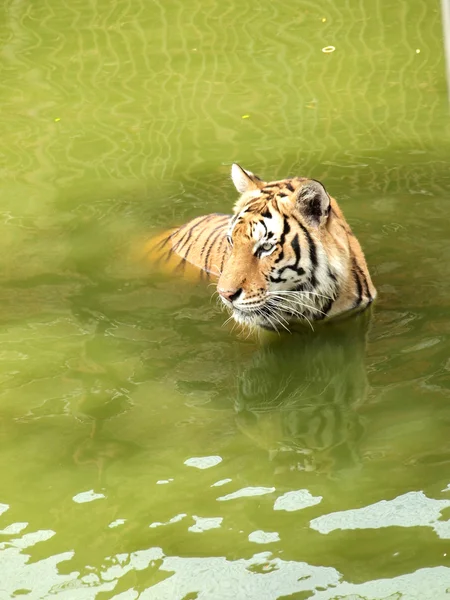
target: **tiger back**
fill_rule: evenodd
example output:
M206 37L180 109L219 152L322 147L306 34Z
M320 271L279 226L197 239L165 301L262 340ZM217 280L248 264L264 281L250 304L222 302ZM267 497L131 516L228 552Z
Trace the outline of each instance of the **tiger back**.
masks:
M165 232L148 242L145 248L145 256L162 270L166 272L175 274L179 273L189 278L196 278L200 275L205 274L217 279L222 271L226 259L228 255L227 232L232 215L213 213L205 216L198 217L179 227Z

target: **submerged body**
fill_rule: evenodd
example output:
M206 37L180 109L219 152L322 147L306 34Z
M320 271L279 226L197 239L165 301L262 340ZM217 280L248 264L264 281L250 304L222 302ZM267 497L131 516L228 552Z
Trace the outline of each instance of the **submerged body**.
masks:
M296 177L267 183L237 165L232 166L232 179L241 196L235 206L233 215L212 214L199 217L165 234L151 249L161 258L169 260L177 257L180 268L187 263L218 278L217 290L224 304L231 310L233 318L241 324L272 329L289 328L289 324L296 321L315 321L335 317L349 311L365 309L375 299L376 294L361 247L335 200L328 195L322 184L314 180Z

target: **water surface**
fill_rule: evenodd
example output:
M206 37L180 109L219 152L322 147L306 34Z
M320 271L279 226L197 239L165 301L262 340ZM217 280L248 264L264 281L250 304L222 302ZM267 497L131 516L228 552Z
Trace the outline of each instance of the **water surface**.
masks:
M31 1L7 0L1 9L0 292L2 300L0 438L0 597L171 600L300 599L441 600L450 590L450 341L449 123L441 20L438 3L347 0L293 3L125 0ZM365 250L379 296L373 315L291 336L257 341L230 330L205 284L185 284L151 273L135 256L140 244L152 233L210 211L228 212L236 197L228 175L233 160L269 179L299 174L322 180L340 203Z

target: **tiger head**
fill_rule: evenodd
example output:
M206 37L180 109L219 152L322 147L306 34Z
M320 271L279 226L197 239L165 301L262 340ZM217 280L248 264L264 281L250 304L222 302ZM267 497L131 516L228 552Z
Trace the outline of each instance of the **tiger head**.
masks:
M232 167L232 179L236 188L242 195L235 205L234 214L230 221L227 238L229 247L228 255L219 278L217 289L224 304L230 309L235 320L241 324L279 330L287 327L288 323L295 320L317 320L327 316L327 308L336 299L339 270L342 266L342 255L348 253L344 244L340 248L329 229L330 211L340 211L321 183L315 180L296 177L267 183L234 163Z

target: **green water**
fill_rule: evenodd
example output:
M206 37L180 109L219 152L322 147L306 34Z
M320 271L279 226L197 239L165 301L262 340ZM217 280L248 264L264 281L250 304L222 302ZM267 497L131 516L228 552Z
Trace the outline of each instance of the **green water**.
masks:
M6 0L0 9L0 274L1 281L0 378L0 598L207 600L344 599L439 600L450 597L450 133L440 7L430 0L362 0L224 3L204 1ZM297 174L322 180L340 203L365 250L379 297L373 316L292 336L256 341L230 330L205 284L185 284L153 275L135 258L143 240L152 233L208 211L228 211L236 197L228 176L233 160L269 179Z

